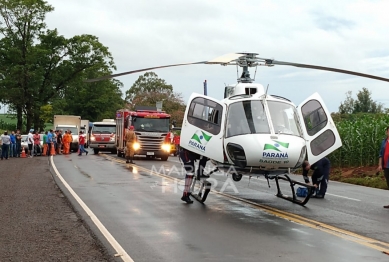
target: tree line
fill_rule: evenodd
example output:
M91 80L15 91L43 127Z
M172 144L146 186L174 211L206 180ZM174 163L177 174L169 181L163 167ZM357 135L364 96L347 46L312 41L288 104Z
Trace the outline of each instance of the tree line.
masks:
M126 99L122 98L123 94L121 90L122 84L119 80L112 79L87 84L84 80L110 74L116 69L114 60L108 48L99 41L98 37L88 34L76 35L68 39L60 34L57 29L49 29L45 23L45 16L55 9L45 0L0 0L0 102L7 105L11 114L15 114L17 119L17 128L23 130L31 128L38 130L44 129L44 124L52 121L53 115L58 114L80 115L85 119L96 121L106 118L113 118L117 109L125 107L134 108L134 104L155 105L155 101L163 101L165 110L173 115L174 119L178 120L182 119L184 105L181 95L173 92L173 88L151 72L140 77L126 93Z

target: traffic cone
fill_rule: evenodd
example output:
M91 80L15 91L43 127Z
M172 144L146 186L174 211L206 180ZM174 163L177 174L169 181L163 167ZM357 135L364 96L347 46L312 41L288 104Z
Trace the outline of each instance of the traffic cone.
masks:
M21 158L26 158L26 155L24 147L22 147L22 151Z
M50 155L55 156L56 155L55 150L55 148L53 144L51 146Z

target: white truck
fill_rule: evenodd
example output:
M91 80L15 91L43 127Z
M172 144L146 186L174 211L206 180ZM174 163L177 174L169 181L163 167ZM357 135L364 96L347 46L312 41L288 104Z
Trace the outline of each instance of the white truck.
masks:
M73 140L70 145L70 150L72 150L77 153L78 148L78 144L79 134L81 126L81 118L80 116L68 115L54 115L54 129L57 130L62 130L62 134L64 135L66 130L67 131L71 131L72 136Z
M81 125L80 129L82 130L85 135L86 139L85 143L85 147L86 149L89 145L89 120L85 120L81 119Z

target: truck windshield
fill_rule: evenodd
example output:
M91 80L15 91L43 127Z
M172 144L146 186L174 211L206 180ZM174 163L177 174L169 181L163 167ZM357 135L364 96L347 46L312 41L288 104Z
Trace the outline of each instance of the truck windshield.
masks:
M116 126L114 125L104 125L100 124L98 125L94 125L92 129L92 133L97 133L108 134L112 134L116 133Z
M156 132L169 132L169 120L171 120L167 118L161 119L163 118L143 118L137 117L136 119L132 121L135 131Z

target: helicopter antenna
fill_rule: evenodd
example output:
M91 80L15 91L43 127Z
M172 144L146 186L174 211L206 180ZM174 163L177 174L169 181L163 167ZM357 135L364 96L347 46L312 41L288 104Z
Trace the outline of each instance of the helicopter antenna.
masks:
M256 66L255 69L254 77L253 80L255 81L256 74L257 72L257 67L259 66Z
M268 83L265 94L265 99L267 96L268 91L269 85Z

